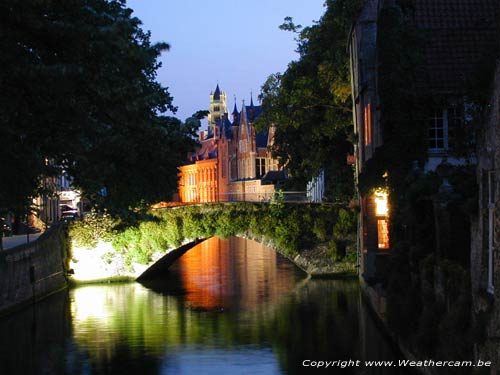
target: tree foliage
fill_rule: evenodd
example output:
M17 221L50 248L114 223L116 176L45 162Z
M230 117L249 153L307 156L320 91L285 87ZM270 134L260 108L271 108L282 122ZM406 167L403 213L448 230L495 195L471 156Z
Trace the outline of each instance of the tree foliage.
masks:
M0 64L3 68L0 72L0 145L2 180L0 187L0 207L11 209L26 207L31 197L39 193L42 178L65 171L74 178L75 185L104 205L116 210L167 197L175 190L176 168L182 156L194 144L190 137L194 132L193 126L166 115L167 111L175 112L170 93L155 80L160 63L156 59L170 47L165 43L151 44L149 33L142 30L140 20L132 15L132 10L125 7L125 0L5 0L0 3ZM106 198L96 194L104 188L107 193Z
M285 18L285 23L279 28L297 33L299 60L290 63L285 73L272 74L263 85L260 97L263 107L263 115L259 120L260 124L275 124L277 128L274 145L272 151L289 170L293 176L301 176L305 181L314 176L323 168L327 168L333 181L330 185L335 187L335 191L330 191L332 197L344 199L351 196L353 183L352 179L353 173L351 168L346 165L346 156L353 150L349 139L352 133L352 107L349 68L349 58L347 48L348 33L362 2L349 0L328 0L326 4L326 11L320 20L312 26L303 28L294 24L290 17Z

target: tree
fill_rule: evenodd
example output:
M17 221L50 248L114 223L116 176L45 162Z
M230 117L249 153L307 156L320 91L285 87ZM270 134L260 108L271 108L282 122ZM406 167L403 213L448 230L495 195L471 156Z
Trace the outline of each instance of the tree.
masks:
M353 171L346 163L346 155L352 151L352 145L349 139L352 135L352 110L348 54L347 47L348 34L353 21L360 7L361 1L343 0L330 0L326 2L327 9L320 21L310 27L302 28L294 24L290 17L285 18L285 23L279 28L297 33L299 60L290 63L285 73L272 74L263 85L260 97L263 108L263 115L259 120L260 127L266 124L275 124L277 129L272 152L291 173L303 183L313 177L323 168L327 168L331 180L329 193L330 198L344 200L349 199L353 192Z
M125 0L5 0L0 3L0 65L5 68L0 71L0 146L2 182L0 188L0 207L17 210L28 207L30 198L39 193L42 178L66 171L85 194L95 197L106 187L107 194L99 203L118 209L134 207L143 202L169 197L176 187L176 168L179 160L194 144L192 127L166 115L167 111L175 112L170 93L155 80L160 63L156 59L170 47L165 43L150 44L150 34L142 31L140 20L132 16L132 10L125 8Z

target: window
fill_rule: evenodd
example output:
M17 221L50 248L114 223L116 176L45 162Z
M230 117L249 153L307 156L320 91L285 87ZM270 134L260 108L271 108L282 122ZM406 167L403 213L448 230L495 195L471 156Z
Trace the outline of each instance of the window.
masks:
M369 102L365 107L364 112L364 140L364 144L367 145L371 144L372 140L372 136L371 115L371 106Z
M256 158L255 161L255 168L256 178L261 178L266 172L266 167L265 158Z
M377 249L389 249L389 237L388 220L389 210L388 199L388 195L387 191L383 189L380 189L375 192L374 197L375 209L375 213L377 225Z
M237 160L234 158L232 158L229 163L230 163L230 178L231 180L235 180L238 179L238 167Z
M386 219L378 219L377 222L378 245L379 250L380 249L388 249L389 247L389 239L388 220Z
M245 153L247 151L246 142L244 140L240 140L239 143L239 149L240 153Z
M447 116L448 114L447 110L437 110L429 119L429 124L428 128L429 134L429 150L434 151L444 151L448 149L448 120Z
M220 106L216 105L213 107L213 111L215 112L219 112L220 110Z
M277 171L279 170L279 166L278 161L277 159L271 159L273 158L269 159L268 160L269 166L268 170L273 171Z
M222 177L226 177L227 173L227 169L228 161L226 162L225 154L225 150L222 149L221 154L221 158L220 160L222 161L221 166L222 167L221 169Z

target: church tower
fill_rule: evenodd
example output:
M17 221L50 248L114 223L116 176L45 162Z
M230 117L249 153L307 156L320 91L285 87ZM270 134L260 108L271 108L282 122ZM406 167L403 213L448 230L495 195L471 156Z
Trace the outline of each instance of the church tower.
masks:
M226 94L220 90L218 83L214 92L210 94L210 107L208 117L208 129L209 135L217 134L215 130L220 123L223 118L224 114L228 112L226 102Z

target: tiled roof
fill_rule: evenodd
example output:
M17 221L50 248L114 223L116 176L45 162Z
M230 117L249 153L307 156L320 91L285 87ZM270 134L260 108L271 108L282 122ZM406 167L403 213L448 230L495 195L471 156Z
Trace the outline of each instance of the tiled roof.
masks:
M206 139L202 141L201 142L201 147L197 152L198 160L202 160L214 158L216 155L217 144L210 138L211 139Z
M267 130L265 131L261 131L256 134L256 147L259 148L267 148L268 144L267 145L268 139L268 132Z
M249 122L254 122L254 121L262 112L262 108L263 107L259 106L249 105L251 106L246 106L246 111Z
M449 93L449 92L458 93L464 89L481 60L484 54L498 39L496 27L496 17L499 6L499 0L415 0L415 22L417 27L425 33L426 40L424 53L428 84L434 92Z
M221 128L221 136L222 134L228 139L232 139L232 125L227 116L226 114L223 119L222 125Z
M235 115L239 115L239 113L237 109L236 103L235 102L232 114Z

